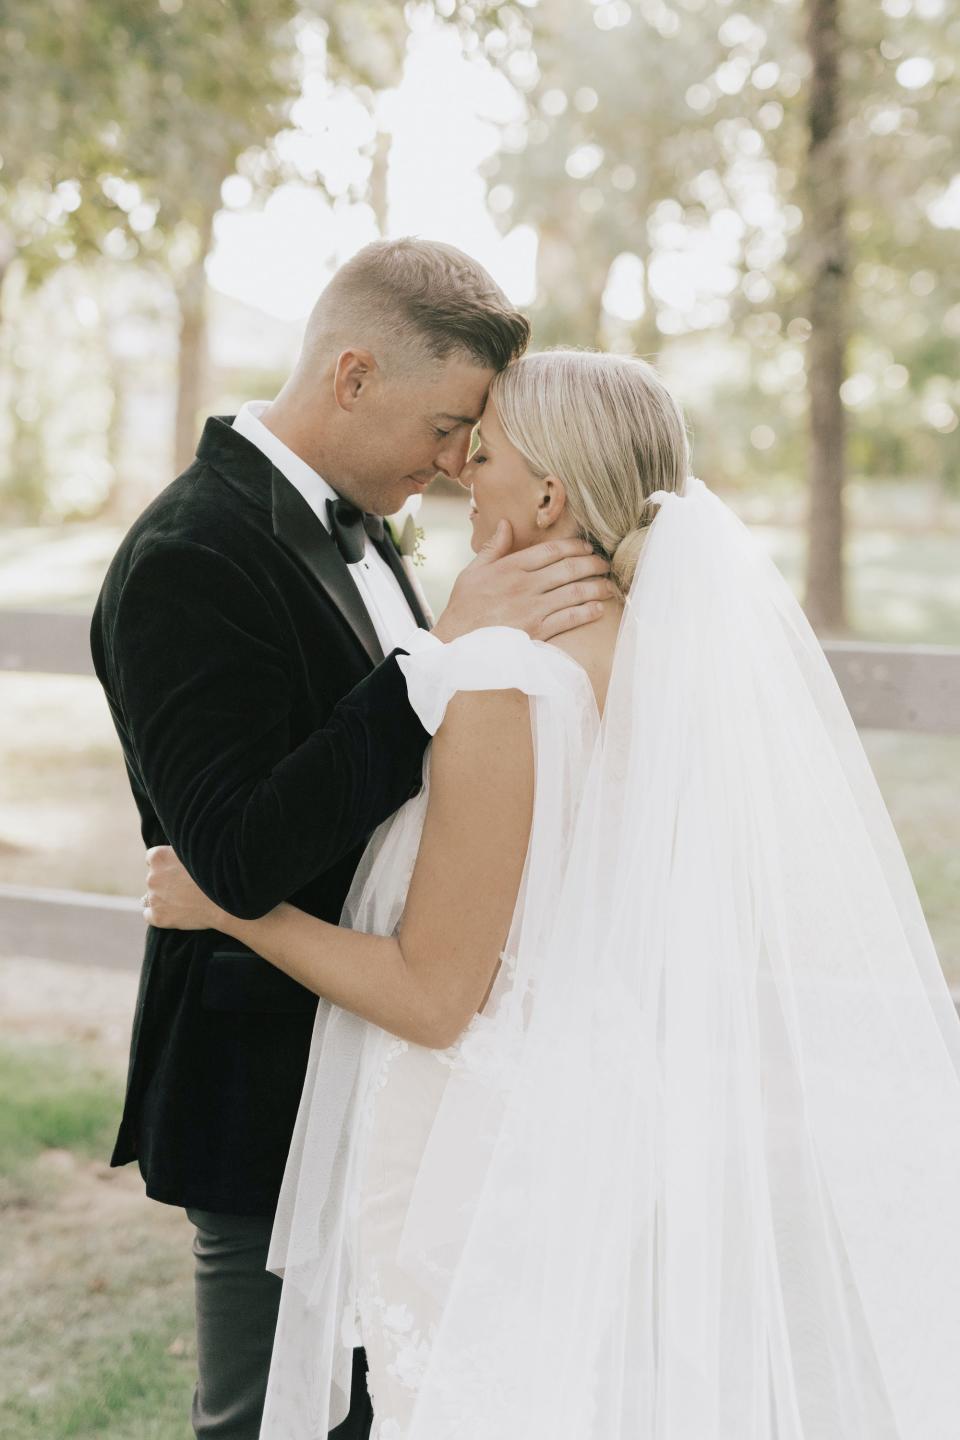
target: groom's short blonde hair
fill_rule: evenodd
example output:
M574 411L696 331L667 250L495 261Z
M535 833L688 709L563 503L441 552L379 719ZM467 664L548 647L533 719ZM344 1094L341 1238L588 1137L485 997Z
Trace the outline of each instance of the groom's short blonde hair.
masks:
M499 371L522 354L530 336L529 322L512 305L484 268L464 252L443 243L407 238L370 243L339 269L321 295L307 323L302 360L317 363L347 345L363 344L376 352L379 345L378 360L392 368L414 369L461 352L479 365Z

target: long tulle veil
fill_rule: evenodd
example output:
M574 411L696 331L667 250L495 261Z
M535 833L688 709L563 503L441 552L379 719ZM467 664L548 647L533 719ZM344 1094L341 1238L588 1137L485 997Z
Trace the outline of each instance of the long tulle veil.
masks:
M568 846L526 878L513 931L521 986L501 1004L512 1063L479 1107L475 1089L452 1086L437 1118L438 1143L412 1196L405 1243L412 1264L436 1268L442 1311L407 1440L859 1440L957 1440L960 1409L960 1027L896 836L829 664L789 588L740 520L693 477L682 496L661 492L625 609L603 721ZM550 926L528 940L522 914L548 910Z

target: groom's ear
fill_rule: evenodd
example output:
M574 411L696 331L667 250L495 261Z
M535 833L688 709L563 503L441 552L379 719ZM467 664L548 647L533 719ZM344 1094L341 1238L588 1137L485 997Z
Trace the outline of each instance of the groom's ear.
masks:
M378 373L378 365L371 351L358 347L341 351L336 364L334 378L334 394L336 402L340 408L349 411L353 410Z

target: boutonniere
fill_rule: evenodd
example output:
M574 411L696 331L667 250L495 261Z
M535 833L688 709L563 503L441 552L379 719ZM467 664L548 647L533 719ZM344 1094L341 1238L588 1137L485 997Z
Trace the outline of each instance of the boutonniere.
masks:
M423 548L424 530L416 521L423 498L420 494L410 496L400 511L385 521L400 556L402 564L418 601L430 625L434 624L434 617L414 567L421 567L426 559Z
M417 517L422 501L422 496L417 494L409 497L401 510L387 520L393 540L401 556L410 563L420 566L426 561L423 547L424 531L417 523Z

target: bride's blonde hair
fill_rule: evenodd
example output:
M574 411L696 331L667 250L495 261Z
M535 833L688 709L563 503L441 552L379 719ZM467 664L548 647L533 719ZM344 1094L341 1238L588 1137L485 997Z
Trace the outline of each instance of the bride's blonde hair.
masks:
M581 350L555 349L523 356L495 376L490 393L506 436L539 479L552 474L563 482L570 511L584 537L611 560L612 576L624 594L629 588L649 525L659 509L646 501L657 490L682 491L689 467L689 448L683 413L652 367L638 357Z

